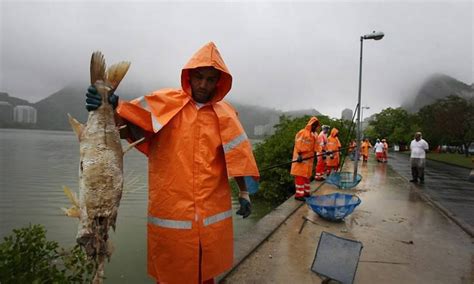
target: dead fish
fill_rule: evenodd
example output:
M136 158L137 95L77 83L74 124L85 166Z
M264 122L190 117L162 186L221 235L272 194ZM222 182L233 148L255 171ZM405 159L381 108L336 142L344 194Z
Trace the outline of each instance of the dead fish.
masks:
M111 251L108 234L111 227L115 230L116 223L123 187L123 155L130 147L123 151L120 140L119 129L115 123L113 106L108 103L108 98L116 89L128 70L131 62L121 62L110 67L107 71L104 56L98 51L92 54L90 69L91 82L96 88L102 99L102 105L96 110L90 111L86 125L81 124L69 114L69 121L79 140L80 148L79 183L79 200L75 200L69 189L64 190L73 203L73 207L67 210L66 214L79 217L79 222L76 240L84 249L88 257L97 264L93 283L103 283L105 258L110 259Z

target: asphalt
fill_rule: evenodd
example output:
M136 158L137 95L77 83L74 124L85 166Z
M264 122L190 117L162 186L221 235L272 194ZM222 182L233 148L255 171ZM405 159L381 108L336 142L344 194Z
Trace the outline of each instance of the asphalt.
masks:
M430 201L461 227L472 237L474 236L474 183L470 181L470 177L471 169L464 168L451 165L431 160L426 160L425 173L425 185L414 184L420 192L421 196ZM389 165L399 174L407 180L411 179L411 172L408 155L394 152L389 155L390 161Z
M320 234L324 231L346 238L362 242L363 246L354 282L363 283L474 283L474 251L473 238L468 229L472 224L472 183L465 182L466 176L455 168L449 169L429 161L427 164L425 185L415 185L409 182L410 170L408 163L408 156L396 153L389 156L389 162L385 164L375 162L373 158L359 168L363 179L356 188L348 190L341 190L325 183L312 182L313 195L320 195L339 191L360 196L362 204L342 222L336 223L322 219L303 203L290 199L259 221L251 231L235 238L235 265L232 270L218 278L219 283L321 283L325 278L309 270L314 258ZM346 167L349 171L353 166L352 162L347 162Z

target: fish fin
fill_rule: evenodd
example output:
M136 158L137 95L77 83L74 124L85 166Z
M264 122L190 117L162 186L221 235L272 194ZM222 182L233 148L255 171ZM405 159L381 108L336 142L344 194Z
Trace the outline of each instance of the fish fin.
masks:
M142 137L142 138L134 142L129 145L128 146L123 152L123 155L131 149L138 144L142 142L146 139L146 137Z
M78 218L80 217L80 213L78 208L74 206L68 209L67 209L63 207L61 209L65 214L66 216L70 217L74 217Z
M105 82L106 76L106 65L105 60L103 54L99 51L97 51L92 54L90 66L90 74L91 84L95 84L96 82L100 80Z
M109 67L107 71L107 84L111 86L112 90L116 90L122 79L123 79L127 72L131 63L129 62L123 61Z
M84 125L82 124L74 118L68 113L69 122L72 128L79 140L80 140L81 133L82 133L84 129Z
M70 201L73 206L79 207L79 204L78 199L76 195L71 189L66 186L63 186L63 188L64 192Z

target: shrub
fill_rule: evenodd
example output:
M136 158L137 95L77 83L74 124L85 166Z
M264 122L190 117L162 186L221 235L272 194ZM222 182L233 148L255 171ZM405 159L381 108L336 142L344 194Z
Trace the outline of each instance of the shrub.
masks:
M92 272L94 271L95 265L87 260L86 256L79 246L75 246L72 250L68 251L59 247L58 243L46 240L46 231L42 225L30 225L27 227L13 230L13 234L4 238L4 242L0 243L0 283L6 284L13 283L90 283L92 279Z

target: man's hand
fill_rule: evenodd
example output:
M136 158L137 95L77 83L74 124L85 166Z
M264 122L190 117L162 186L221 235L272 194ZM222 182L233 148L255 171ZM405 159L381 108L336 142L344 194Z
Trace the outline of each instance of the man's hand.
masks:
M299 163L301 163L303 160L303 156L302 158L301 154L298 154L296 162L297 161Z
M88 89L86 95L86 110L91 111L95 110L101 106L102 102L102 98L95 87L95 86L91 85ZM108 98L108 101L112 106L114 110L117 107L119 98L116 94L110 94Z
M236 214L243 216L243 218L244 218L248 217L251 213L251 203L249 195L250 194L246 191L240 191L239 194L239 201L240 207Z

